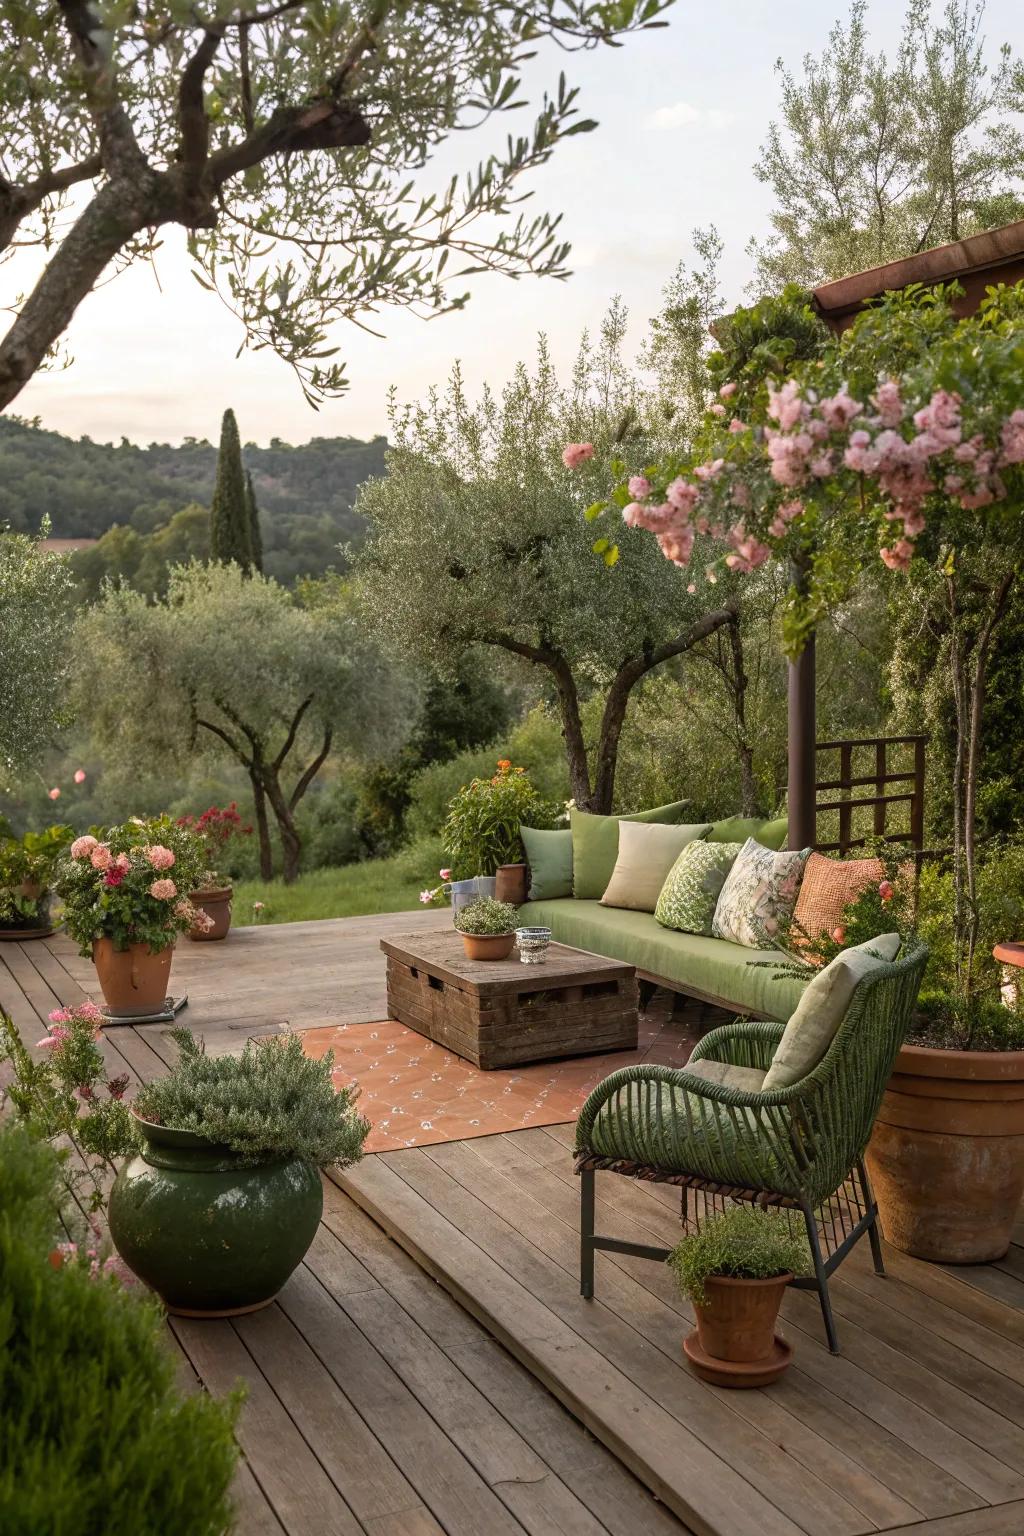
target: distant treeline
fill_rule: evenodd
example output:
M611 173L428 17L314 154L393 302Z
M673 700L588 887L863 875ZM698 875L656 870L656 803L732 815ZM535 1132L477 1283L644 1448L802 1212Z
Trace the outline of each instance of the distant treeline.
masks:
M71 438L16 418L0 417L0 524L21 532L36 532L48 516L53 538L99 538L116 524L144 536L168 525L176 513L188 506L210 507L218 449L206 440L187 439L180 447L157 443L141 448L124 440L116 445ZM242 458L252 477L264 528L267 572L286 582L340 563L337 546L360 537L363 522L352 510L357 488L365 479L383 473L385 438L365 442L351 438L318 438L297 447L273 438L268 448L245 444Z

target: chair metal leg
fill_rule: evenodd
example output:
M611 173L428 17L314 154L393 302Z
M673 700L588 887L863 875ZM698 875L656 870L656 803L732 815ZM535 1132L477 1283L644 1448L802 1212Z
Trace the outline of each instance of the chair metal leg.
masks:
M879 1234L877 1206L863 1160L859 1160L856 1166L864 1199L865 1209L870 1215L870 1223L868 1233L875 1274L886 1275Z
M822 1254L817 1224L814 1211L808 1206L802 1206L814 1270L815 1284L818 1293L830 1353L840 1354L835 1323L830 1300L827 1272Z
M595 1251L594 1244L595 1214L595 1170L585 1168L580 1175L581 1205L580 1228L580 1291L582 1298L591 1299L594 1294Z

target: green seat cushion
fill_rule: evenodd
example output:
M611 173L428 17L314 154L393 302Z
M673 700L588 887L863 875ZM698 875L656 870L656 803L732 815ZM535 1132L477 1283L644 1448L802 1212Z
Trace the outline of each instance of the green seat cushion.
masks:
M787 818L765 821L759 818L748 818L735 815L714 823L706 836L708 842L744 843L752 837L763 846L774 851L782 850L785 846L788 832Z
M563 899L529 904L529 922L550 926L556 941L630 964L685 991L724 1001L736 1009L786 1022L796 1008L806 984L805 979L777 973L787 959L777 951L757 951L719 939L671 930L659 925L652 914L606 907L596 900Z
M554 830L536 829L521 825L520 830L530 874L529 899L533 901L572 896L573 884L573 849L572 834L569 828Z
M618 830L620 820L674 824L681 823L688 802L682 801L625 816L606 816L584 812L574 808L569 812L573 849L573 895L579 899L598 900L602 897L611 879L618 855Z
M672 929L711 936L713 918L722 888L742 845L700 839L687 844L669 872L655 905L655 916L659 924Z

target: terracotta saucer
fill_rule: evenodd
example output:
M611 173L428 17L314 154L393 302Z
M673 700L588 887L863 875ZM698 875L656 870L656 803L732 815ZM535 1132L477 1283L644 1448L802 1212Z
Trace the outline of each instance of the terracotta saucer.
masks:
M712 1384L729 1388L758 1388L774 1383L789 1366L793 1353L793 1346L777 1334L772 1353L762 1359L746 1362L735 1362L718 1359L706 1353L699 1344L697 1332L693 1330L683 1341L683 1350L691 1367L700 1378Z

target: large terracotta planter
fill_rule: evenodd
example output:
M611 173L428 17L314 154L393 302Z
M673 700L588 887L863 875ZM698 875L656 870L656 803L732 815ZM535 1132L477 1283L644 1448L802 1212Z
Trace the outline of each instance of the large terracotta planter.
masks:
M514 948L516 936L514 931L507 934L497 935L477 935L462 933L463 946L468 959L480 961L499 961L508 958Z
M132 1270L158 1293L170 1311L188 1316L228 1316L257 1310L271 1302L304 1256L316 1232L322 1212L323 1196L319 1171L300 1158L288 1158L254 1166L243 1165L239 1156L194 1132L155 1125L136 1118L144 1139L143 1150L119 1170L108 1203L109 1228L118 1252Z
M1024 1052L965 1052L904 1045L889 1082L866 1156L885 1238L897 1248L922 1259L947 1263L979 1263L1001 1258L1008 1250L1012 1228L1024 1189Z
M14 895L38 903L38 911L34 918L0 928L0 941L22 941L50 936L55 930L49 919L48 893L38 881L27 881L13 887Z
M233 887L213 888L191 893L189 899L198 910L203 912L211 919L213 926L206 929L195 927L189 930L188 937L193 941L216 941L225 939L231 926Z
M173 944L155 953L146 944L134 944L122 951L117 951L109 938L98 938L93 943L93 959L101 989L111 1015L117 1017L129 1017L155 1011L162 1006L168 995L169 976L173 955Z
M775 1327L785 1290L793 1275L789 1274L758 1280L712 1275L704 1280L705 1303L694 1303L696 1330L684 1340L683 1349L693 1369L702 1378L728 1387L751 1387L767 1385L781 1375L791 1361L792 1347L776 1337Z

